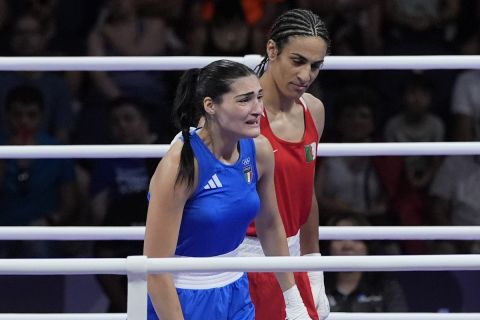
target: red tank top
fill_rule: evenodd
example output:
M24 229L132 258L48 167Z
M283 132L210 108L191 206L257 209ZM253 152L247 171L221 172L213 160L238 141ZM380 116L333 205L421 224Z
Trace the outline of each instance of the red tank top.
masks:
M300 101L304 109L304 116L305 132L302 140L297 142L290 142L280 139L271 130L266 112L261 118L260 126L261 132L271 143L275 157L275 169L274 178L276 195L279 209L285 229L287 237L293 236L297 234L303 224L307 221L311 207L313 191L317 146L319 139L318 133L313 118L303 100ZM256 235L255 225L252 222L247 231L247 235L252 236Z

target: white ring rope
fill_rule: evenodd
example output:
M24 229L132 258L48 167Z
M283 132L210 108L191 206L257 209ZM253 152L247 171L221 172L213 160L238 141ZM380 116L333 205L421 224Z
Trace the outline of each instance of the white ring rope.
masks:
M277 272L323 270L328 272L341 271L345 272L352 271L425 271L460 270L480 270L480 255L472 254L456 255L417 255L397 256L393 255L381 256L323 256L319 257L303 256L269 257L241 257L173 258L154 258L146 259L146 273L183 272ZM65 259L0 259L0 275L47 275L51 274L62 275L73 274L77 275L98 274L127 274L127 259L121 258L69 258Z
M211 62L220 59L228 59L243 63L254 68L263 58L259 55L247 55L242 57L224 57L186 56L138 57L23 57L0 57L0 70L7 71L64 71L68 70L87 71L117 71L154 70L175 71L198 67L202 67ZM444 69L480 69L480 56L474 55L457 56L453 55L435 55L431 56L326 56L323 69L328 70L391 70L412 69L421 70Z
M319 229L320 240L480 240L480 226L399 226L351 227L331 227L321 226ZM0 227L0 240L46 240L79 241L95 240L99 241L108 240L134 240L143 241L145 231L145 227L138 226L134 227L130 227Z
M327 320L480 320L480 313L469 313L447 314L443 314L435 313L431 314L427 313L331 313Z
M127 314L123 313L115 313L117 314L109 313L100 314L90 313L80 313L58 314L30 314L26 313L18 314L0 313L0 320L127 320ZM454 318L450 320L455 320Z
M444 313L446 314L438 313L344 313L334 312L329 315L328 320L480 320L480 313ZM0 314L0 320L127 320L127 314L92 314L87 313L83 314Z
M357 312L353 313L333 312L328 316L328 320L480 320L480 313L413 313L415 312L407 313L361 313ZM90 313L78 314L57 314L53 313L49 314L0 314L0 320L127 320L127 314L123 313L111 314L88 314Z
M0 274L4 275L85 274L128 274L128 300L135 299L138 305L128 304L127 314L0 314L0 320L54 320L58 319L73 320L95 320L99 319L112 320L144 320L146 316L145 303L147 294L146 283L146 273L152 273L178 271L269 271L314 270L337 271L386 271L390 270L402 271L425 270L433 271L438 270L480 270L480 255L457 255L451 256L440 255L436 256L379 256L333 257L329 256L319 257L275 257L227 258L175 258L149 259L143 256L132 256L125 259L6 259L0 260ZM440 314L432 313L331 313L329 320L365 320L369 319L400 320L435 320L439 319L448 320L459 320L480 319L480 314L474 313ZM137 286L138 282L134 279L143 279L143 285ZM135 265L129 267L129 261Z
M140 279L147 273L188 271L308 271L313 270L336 271L405 271L480 270L480 255L441 255L411 256L375 256L273 257L239 258L182 258L180 264L177 258L151 259L144 257L129 257L125 259L0 259L0 275L28 274L32 275L51 274L127 274L129 281L129 300L136 297L136 305L129 304L128 314L0 314L0 320L94 320L98 319L111 320L143 320L145 311L139 301L146 297L146 283L134 287L132 278ZM251 67L257 66L261 59L260 55L249 55L242 57L18 57L0 57L0 71L64 71L68 70L89 71L183 70L194 67L201 67L215 60L225 58L243 63ZM162 157L168 149L168 145L90 145L86 146L0 146L0 159L37 158L131 158ZM328 56L323 69L327 70L466 69L480 69L480 56L364 56L360 57ZM461 142L443 143L380 143L358 144L319 144L318 156L429 155L463 155L480 154L480 143L470 142ZM320 227L321 239L436 239L471 240L480 238L479 227ZM144 227L51 227L1 227L0 240L143 240ZM332 313L328 320L431 320L461 320L480 319L479 313L440 314L418 313Z
M11 159L34 158L38 159L59 158L154 158L164 156L170 146L168 145L36 145L34 146L0 146L0 159ZM317 155L325 157L330 156L386 156L419 155L465 155L480 154L480 142L418 142L416 143L320 143L318 146Z

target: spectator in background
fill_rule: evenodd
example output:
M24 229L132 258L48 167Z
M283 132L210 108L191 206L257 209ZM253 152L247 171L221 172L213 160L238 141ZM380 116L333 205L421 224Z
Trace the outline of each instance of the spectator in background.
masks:
M450 156L446 157L435 176L429 191L431 198L430 207L428 211L430 224L435 225L473 226L480 225L480 159L478 155L473 155L469 156ZM478 243L473 242L437 241L432 243L431 251L435 253L472 253L474 247L478 248Z
M147 192L150 179L160 159L118 158L113 159L99 159L94 161L93 170L91 177L91 206L93 214L92 221L94 225L109 226L145 226L147 207ZM109 108L109 119L112 142L118 144L151 144L156 142L156 136L149 130L149 118L145 110L139 103L132 99L124 97L120 97L111 102ZM97 276L105 293L110 300L108 312L126 312L127 290L127 281L125 276L104 275ZM142 242L122 241L101 241L96 243L94 252L96 257L109 258L124 258L130 255L142 255Z
M89 56L160 56L167 54L167 28L163 19L157 15L138 14L138 3L133 0L107 0L102 7L96 23L88 38L87 51ZM84 106L80 115L80 120L86 120L85 124L79 121L79 132L80 138L83 133L88 141L88 136L92 131L99 132L91 137L95 143L96 137L106 133L102 126L92 128L90 119L102 118L106 121L108 111L103 108L109 100L124 96L129 96L138 100L148 108L152 117L170 119L171 102L169 78L166 77L167 72L145 70L147 71L117 71L113 72L99 71L91 72L87 97L84 102ZM171 127L169 122L164 122L161 127L152 127L153 130L162 134L169 134ZM170 141L171 136L163 142Z
M316 193L322 217L328 218L345 211L351 211L362 215L374 225L391 225L392 221L389 215L389 198L384 185L383 176L380 171L383 166L384 158L380 157L362 157L338 157L322 158L317 166L316 183ZM337 142L353 143L372 142L376 140L375 132L376 126L375 110L377 106L377 98L374 92L364 87L348 87L339 93L334 109L336 110Z
M376 0L324 0L320 1L310 0L296 0L297 7L308 8L324 18L331 33L332 44L331 55L350 56L373 55L381 54L383 49L382 31L383 5L384 1ZM378 76L378 72L369 70L326 70L319 75L315 83L310 87L309 92L322 99L326 107L326 118L333 118L335 111L330 107L334 104L335 97L339 89L338 83L344 86L355 85L374 86ZM323 139L330 140L334 123L326 121ZM382 109L376 112L384 112Z
M397 280L387 273L383 272L345 272L325 273L326 290L332 312L407 312L408 308L402 288ZM373 244L360 240L332 240L328 245L320 247L329 249L328 255L335 256L358 256L379 254L374 249ZM368 221L362 216L350 212L336 215L326 224L330 226L369 226Z
M445 129L442 120L436 115L431 112L432 107L432 88L430 83L421 75L417 74L410 77L405 86L403 97L403 110L398 114L389 119L385 128L385 140L388 142L439 142L444 141L445 135ZM412 187L421 189L428 186L439 164L439 158L435 157L419 157L413 156L405 158L407 178Z
M50 0L10 0L9 5L13 21L27 13L34 15L41 22L43 35L47 40L46 51L49 56L84 56L86 51L86 37L91 27L94 23L100 6L102 1L95 1L73 0L66 1ZM87 73L83 71L68 70L62 73L69 88L71 99L71 109L74 114L80 111L84 95L85 76Z
M453 115L452 139L456 141L478 141L480 138L480 70L468 70L460 73L455 80L450 110ZM476 55L480 54L480 28L477 26L470 30L470 32L465 34L461 42L459 42L459 47L461 54L470 55Z
M309 9L325 17L332 35L332 41L335 45L332 49L332 54L337 55L373 55L382 53L383 45L381 36L383 12L383 1L377 0L346 0L342 1L334 0L324 0L320 1L312 0L297 0L297 6Z
M112 212L108 209L112 201L124 196L139 192L145 192L148 188L148 182L152 172L159 160L148 160L136 158L113 158L111 159L99 159L94 161L93 170L91 177L91 184L92 200L94 207L92 220L94 225L104 224L105 219L120 219L121 215L120 212ZM143 106L137 100L126 97L120 97L111 101L109 105L110 143L119 144L152 144L157 142L157 136L150 131L148 114ZM122 219L128 220L132 218L131 213L127 211ZM141 223L144 218L145 212L141 211L142 217L138 222ZM146 193L144 198L142 194L142 203L146 201ZM109 211L112 216L109 218Z
M274 18L280 14L287 6L287 1L283 0L237 0L233 1L209 0L201 0L199 1L193 1L189 8L193 27L188 30L189 35L187 36L190 48L189 50L191 55L242 56L248 54L262 54L264 50L264 46L268 33L268 29Z
M96 23L88 38L88 55L93 56L152 56L163 55L166 49L165 34L165 23L160 17L145 17L137 14L137 8L134 0L107 0L101 10ZM139 98L152 105L158 104L164 97L165 83L160 73L152 71L132 71L110 72L99 71L91 73L94 87L104 100L113 99L125 95Z
M67 83L61 75L50 72L34 72L26 71L24 72L4 72L0 73L0 120L5 123L5 107L4 100L8 91L17 86L22 85L28 85L39 89L44 100L44 106L41 129L51 135L63 142L69 141L73 120L71 97ZM10 55L23 57L28 56L46 56L50 54L47 50L49 37L46 33L45 27L42 23L40 19L31 12L27 12L19 16L13 25L13 29L10 38Z
M14 159L2 161L0 176L0 225L7 226L47 226L68 225L75 207L74 170L72 160L64 159ZM44 104L41 92L33 87L25 86L20 86L12 89L8 94L6 100L6 114L8 122L7 134L0 139L0 145L55 145L61 143L40 129L44 113ZM53 244L42 241L30 241L28 242L10 242L2 244L1 257L54 257L58 254Z
M136 4L139 16L148 17L159 17L165 22L165 30L166 55L183 55L188 54L185 41L181 36L181 32L187 23L185 23L188 18L185 17L185 13L188 14L186 7L186 0L136 0Z
M55 55L72 55L74 56L83 55L85 51L85 42L88 29L93 23L101 2L95 2L79 0L60 1L56 0L14 0L9 2L11 3L13 14L20 15L26 12L30 12L36 16L41 22L49 39L49 43L48 50Z
M8 20L9 16L9 8L7 0L1 0L0 3L0 29L4 27L6 24Z
M451 48L449 48L449 42L453 41L455 34L454 28L457 17L459 15L461 5L460 0L386 0L385 5L386 41L386 54L446 54L451 53Z
M403 110L389 119L386 125L384 134L386 142L439 142L444 141L445 133L444 125L441 119L430 111L432 107L433 90L430 82L422 74L411 74L407 80L403 92ZM433 156L429 157L421 156L409 156L404 158L403 172L405 173L395 196L394 209L398 215L401 225L416 226L426 223L424 213L426 209L427 193L428 188L440 164L441 158ZM425 251L424 243L420 241L403 241L407 253L421 254Z
M431 225L454 225L463 226L480 225L480 168L480 161L477 155L471 156L450 156L446 157L435 176L429 191L430 198L428 215ZM453 118L452 137L454 141L480 141L480 70L468 70L460 73L454 83L451 107ZM431 243L430 251L434 253L479 253L480 242L436 241ZM474 25L464 31L458 42L458 47L461 54L468 55L475 55L480 53L480 34L478 25Z
M194 35L192 45L193 54L212 56L242 56L253 53L253 29L248 23L240 0L235 1L214 1L210 2L211 8L211 16L203 18L207 20L202 23L200 28L193 30Z
M8 45L6 45L8 42L8 25L10 21L11 17L11 14L9 5L7 0L0 0L0 54L5 56L8 51Z

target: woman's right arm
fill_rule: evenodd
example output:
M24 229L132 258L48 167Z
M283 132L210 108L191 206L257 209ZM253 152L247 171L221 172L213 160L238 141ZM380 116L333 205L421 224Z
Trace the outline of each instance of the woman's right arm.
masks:
M174 256L183 212L184 206L190 194L184 184L180 183L175 185L176 177L178 171L180 155L180 150L183 143L176 143L162 160L156 170L150 182L150 199L148 209L144 245L144 255L150 258L170 257ZM178 297L172 278L170 274L150 274L148 277L148 291L156 312L160 319L164 320L183 319L182 311Z

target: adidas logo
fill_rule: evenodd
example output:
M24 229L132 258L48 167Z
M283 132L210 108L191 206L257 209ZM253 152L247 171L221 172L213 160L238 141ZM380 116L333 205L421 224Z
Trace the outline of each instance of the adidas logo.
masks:
M222 188L223 186L221 182L216 174L214 174L211 179L210 178L208 182L204 187L204 189L209 190L207 189L211 189Z

